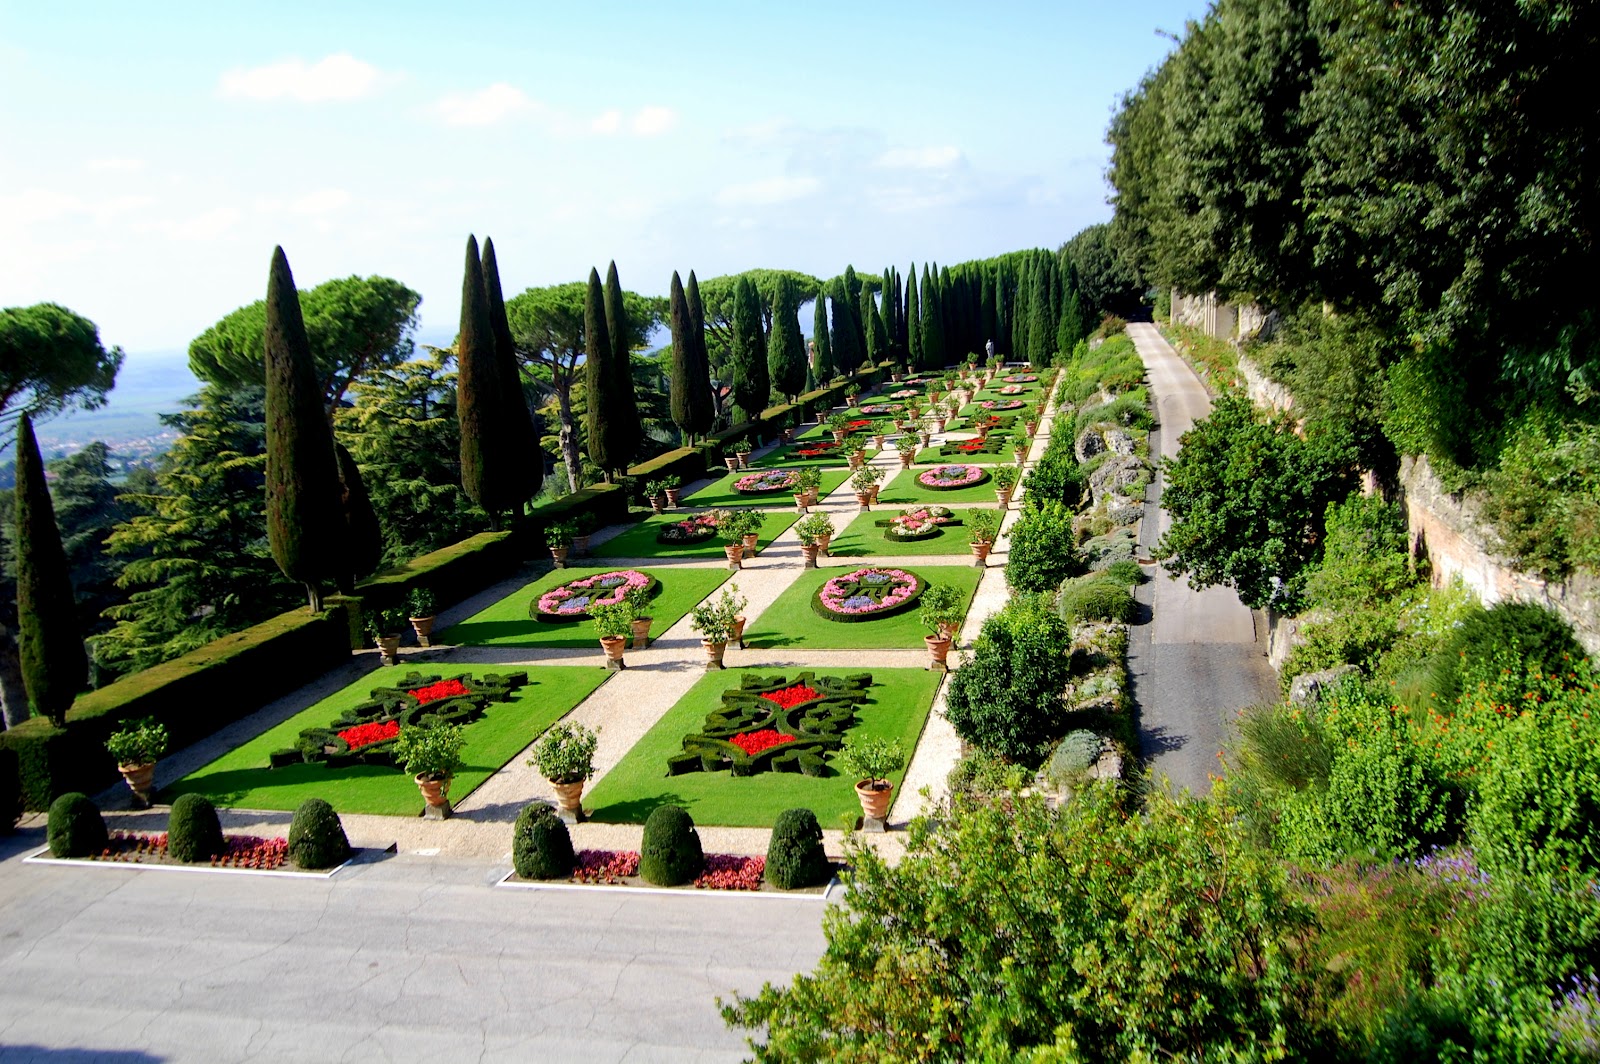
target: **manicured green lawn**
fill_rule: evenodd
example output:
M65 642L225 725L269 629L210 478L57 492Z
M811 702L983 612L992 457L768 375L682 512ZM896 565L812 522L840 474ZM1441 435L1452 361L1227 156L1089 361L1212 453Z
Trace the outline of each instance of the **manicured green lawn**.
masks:
M858 516L833 538L830 547L830 556L838 558L867 558L954 554L970 554L970 532L962 525L944 526L936 536L914 541L890 540L884 535L885 529L877 526L877 522L886 521L899 514L901 508L883 506Z
M412 816L420 813L423 803L414 781L397 768L375 765L356 765L334 769L323 763L304 763L270 769L268 758L273 751L293 747L301 729L328 725L339 713L367 699L375 687L396 684L410 669L404 666L380 668L161 791L160 800L168 803L179 794L193 792L205 795L218 806L268 810L293 810L309 797L321 797L342 813ZM465 727L464 768L454 778L449 797L458 802L598 687L610 674L602 667L535 666L526 670L530 680L505 703L490 702L483 717ZM448 677L523 670L434 666L417 670L427 676Z
M962 452L957 455L941 455L940 447L936 446L919 451L915 459L915 466L920 469L943 464L976 464L985 465L1002 464L1014 462L1014 456L1011 438L1005 438L1000 453L972 452Z
M915 608L879 620L844 622L824 618L814 611L810 600L826 580L847 574L853 567L828 567L803 571L772 605L765 609L744 635L748 646L760 649L921 649L924 631ZM907 570L932 583L952 584L963 592L963 612L968 608L983 570L974 567L951 565L919 565ZM864 558L863 565L873 564Z
M543 593L566 582L612 571L613 565L554 570L469 618L445 630L435 638L446 645L569 647L593 647L598 655L601 649L592 624L587 620L567 622L544 622L530 617L529 606ZM660 635L724 582L731 573L724 567L707 568L686 566L672 566L640 569L660 582L661 590L648 607L654 620L652 638Z
M662 527L685 519L701 510L692 511L682 510L648 518L639 525L592 549L593 557L629 558L724 558L725 541L716 536L699 544L674 546L658 542L656 537ZM764 547L790 527L799 515L792 511L764 511L759 543Z
M802 441L792 445L784 445L751 464L757 469L776 468L793 468L803 466L815 466L821 468L847 466L848 456L840 452L829 456L807 457L798 457L794 452L805 447L807 443L820 442L814 439ZM868 459L878 454L877 449L869 447L864 450Z
M920 503L934 503L945 505L996 503L992 477L972 486L949 490L933 489L919 483L916 476L938 465L991 465L997 456L980 456L976 459L965 458L958 460L929 460L927 464L914 466L911 470L901 470L880 489L879 505L887 507L900 507ZM923 454L937 454L933 449Z
M667 758L682 751L682 739L702 729L707 713L721 706L721 692L738 686L740 668L706 674L583 798L596 821L640 823L660 804L682 804L698 825L771 826L783 809L811 808L824 828L839 828L844 816L860 816L853 780L830 765L826 776L812 777L797 773L769 772L734 779L727 771L667 775ZM848 738L886 738L898 740L910 760L938 687L942 674L918 669L872 669L873 682L866 703L858 708L856 723L845 733ZM765 676L795 677L800 670L750 670ZM889 777L898 789L904 778L904 770Z
M696 508L785 506L793 508L793 493L784 492L762 495L748 495L735 492L732 486L739 477L749 475L750 470L736 474L731 474L702 489L684 500L691 506ZM824 497L836 489L848 479L849 471L841 469L833 469L822 472L820 493Z

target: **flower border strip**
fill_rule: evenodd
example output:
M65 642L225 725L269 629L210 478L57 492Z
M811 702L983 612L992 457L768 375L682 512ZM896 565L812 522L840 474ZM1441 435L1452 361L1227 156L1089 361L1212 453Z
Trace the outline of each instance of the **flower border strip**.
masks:
M857 708L864 703L873 678L870 673L818 677L806 670L791 678L780 675L771 676L743 675L738 687L724 690L721 707L707 714L702 730L683 737L683 752L667 758L667 775L728 770L735 777L746 777L766 771L795 772L818 778L826 772L828 754L842 746L844 732L855 723ZM732 741L733 736L770 729L793 738L750 754ZM816 697L785 706L765 696L799 686L814 688Z
M856 623L877 620L897 615L915 607L927 585L925 580L916 574L903 569L873 566L869 566L826 580L810 598L813 611L825 619L845 623ZM823 601L830 589L853 581L859 585L860 576L867 573L886 573L893 577L902 577L912 581L912 589L908 595L889 606L876 608L868 612L848 613L834 610ZM843 591L835 591L836 596Z

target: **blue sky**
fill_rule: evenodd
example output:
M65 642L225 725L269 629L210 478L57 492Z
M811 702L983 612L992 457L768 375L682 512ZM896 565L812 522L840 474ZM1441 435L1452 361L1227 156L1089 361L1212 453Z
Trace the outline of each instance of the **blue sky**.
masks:
M1105 3L649 4L30 4L0 1L0 306L59 301L98 322L103 340L136 351L179 348L232 308L262 296L272 247L282 243L302 287L349 273L392 275L421 293L424 336L453 335L466 234L493 235L507 292L580 278L615 258L625 287L663 294L673 269L709 276L760 266L795 268L820 275L932 260L946 264L1028 246L1056 246L1083 226L1107 219L1104 130L1114 104L1171 46L1156 30L1177 31L1205 10L1198 0Z

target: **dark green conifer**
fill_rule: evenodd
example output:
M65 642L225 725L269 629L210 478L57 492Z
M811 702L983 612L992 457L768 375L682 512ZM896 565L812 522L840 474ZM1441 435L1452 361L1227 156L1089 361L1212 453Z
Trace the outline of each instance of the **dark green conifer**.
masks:
M587 346L584 365L585 402L584 421L588 454L595 465L606 471L617 467L608 449L607 408L606 396L611 392L610 378L614 367L614 353L606 322L604 291L597 270L591 268L585 310L585 338Z
M75 600L68 566L30 417L26 413L19 418L15 474L15 561L19 651L22 676L32 714L46 716L59 727L88 677L88 662L77 621Z
M868 359L875 366L890 358L889 342L886 328L876 302L871 292L863 292L863 313L867 323L867 345Z
M283 250L277 247L269 273L264 341L265 365L265 479L268 537L272 556L285 576L305 585L311 610L320 610L323 584L336 582L349 568L337 457L293 278Z
M922 369L935 370L942 368L946 361L946 352L944 347L942 313L936 277L925 263L920 302L922 325L923 356Z
M829 325L826 293L820 290L815 299L813 331L813 356L811 362L811 368L815 388L824 385L831 380L835 372L835 364L833 359Z
M709 357L705 336L704 312L695 271L691 270L685 294L689 320L689 338L692 348L693 361L689 369L691 388L690 396L691 406L690 431L702 435L709 432L715 423L716 407L711 385Z
M1028 345L1026 356L1031 366L1036 369L1047 366L1052 362L1057 319L1051 312L1049 265L1048 257L1041 257L1035 263L1031 274L1028 313Z
M752 421L766 408L771 389L767 365L766 346L759 295L752 280L746 275L740 275L735 286L732 328L733 336L730 351L732 397L735 409L735 423Z
M501 514L520 504L513 487L515 479L506 471L513 457L505 453L504 433L507 417L499 359L481 258L475 236L469 236L464 269L460 321L456 349L458 375L457 414L460 431L460 460L463 491L497 523Z
M844 289L855 330L855 348L859 362L866 358L866 331L864 318L861 312L862 308L861 297L863 286L852 265L847 265L843 275ZM848 370L856 369L856 365L841 363Z
M643 433L634 386L629 339L631 332L616 266L613 260L608 267L604 298L608 334L613 345L610 387L606 400L610 406L605 423L611 435L608 450L619 472L624 472L637 454Z
M695 426L695 404L693 394L696 384L693 373L695 355L691 333L692 328L687 299L678 272L674 271L669 288L669 327L672 344L672 354L670 384L670 409L673 420L683 434L686 442L692 443L697 430Z
M1006 283L1006 274L1003 266L997 263L993 284L993 330L991 334L997 353L1004 353L1010 350L1010 334L1008 309L1010 305Z
M481 264L489 306L490 322L494 334L496 359L507 407L504 445L512 460L507 471L513 482L513 491L519 504L534 498L541 491L544 473L544 455L522 384L522 376L507 315L494 245L486 236L483 247Z
M907 349L908 366L914 370L925 369L925 353L915 267L914 262L911 267L910 280L906 287L906 315L908 332Z
M805 382L806 357L798 319L798 310L792 285L786 274L779 274L774 297L771 334L768 341L768 367L771 386L791 401L801 392Z
M831 324L832 358L838 372L851 375L859 368L864 354L856 345L857 332L854 313L844 280L837 277L828 288L832 320Z
M335 442L335 450L341 490L341 507L344 518L348 564L338 583L341 591L348 594L353 592L356 581L374 572L381 562L384 550L383 532L357 464L351 454L343 445Z

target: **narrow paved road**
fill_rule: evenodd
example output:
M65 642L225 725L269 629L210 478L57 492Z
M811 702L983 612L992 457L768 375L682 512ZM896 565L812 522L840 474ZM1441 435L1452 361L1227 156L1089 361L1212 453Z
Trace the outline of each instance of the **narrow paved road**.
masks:
M1239 708L1277 695L1276 677L1265 659L1264 632L1259 640L1251 611L1227 588L1194 589L1158 568L1154 579L1139 590L1140 619L1131 632L1129 658L1133 696L1139 712L1142 753L1158 775L1168 778L1174 788L1206 793L1211 775L1219 771L1218 754L1225 743L1227 723ZM1158 425L1151 438L1152 454L1175 458L1182 434L1210 411L1210 400L1196 375L1150 324L1132 324L1127 328L1147 369ZM1163 479L1159 471L1148 493L1141 542L1147 553L1171 524L1170 514L1159 508Z

